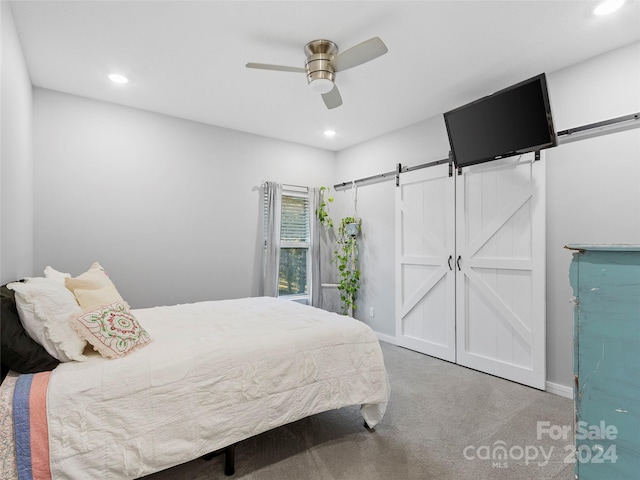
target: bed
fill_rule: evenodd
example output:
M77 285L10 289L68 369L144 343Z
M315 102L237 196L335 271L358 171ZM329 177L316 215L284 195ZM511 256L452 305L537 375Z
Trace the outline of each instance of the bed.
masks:
M265 431L328 410L358 405L366 426L372 430L383 417L389 396L389 385L379 344L373 330L357 320L293 302L269 297L259 297L137 309L129 311L146 333L143 344L114 359L85 347L82 359L63 361L51 370L21 374L10 372L0 388L2 428L0 477L7 478L137 478L216 452L226 452L230 457L226 474L233 473L233 445Z

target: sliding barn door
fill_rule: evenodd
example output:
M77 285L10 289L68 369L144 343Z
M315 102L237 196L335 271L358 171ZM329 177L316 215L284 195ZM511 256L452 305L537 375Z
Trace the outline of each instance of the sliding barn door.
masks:
M454 207L455 197L455 181L450 176L447 164L401 174L396 192L396 337L399 345L446 360L455 361L455 273L454 269L455 229Z
M456 254L457 362L462 365L541 389L545 389L545 251L544 160L534 162L532 154L464 168L462 175L457 176L456 197Z

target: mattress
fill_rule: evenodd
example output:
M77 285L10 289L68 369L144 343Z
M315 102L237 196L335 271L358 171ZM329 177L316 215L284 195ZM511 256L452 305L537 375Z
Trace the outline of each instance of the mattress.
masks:
M354 319L281 299L259 297L140 309L131 311L149 333L153 342L123 358L111 361L94 353L85 361L59 364L50 374L46 397L51 476L55 479L90 478L135 478L168 468L274 428L320 412L358 404L365 421L371 428L382 419L389 396L389 385L379 344L373 331L366 325Z

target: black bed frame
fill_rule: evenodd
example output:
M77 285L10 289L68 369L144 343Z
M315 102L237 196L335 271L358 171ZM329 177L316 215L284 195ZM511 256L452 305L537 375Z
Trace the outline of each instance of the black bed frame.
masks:
M209 461L215 457L224 454L225 458L224 472L226 476L230 476L234 475L235 471L235 448L237 444L233 444L224 448L208 453L201 457L202 458L207 461Z
M224 454L225 458L224 472L226 476L230 476L234 475L235 471L235 450L237 443L209 453L201 457L203 460L209 461L218 456ZM376 428L370 428L365 421L363 426L370 432L374 432Z

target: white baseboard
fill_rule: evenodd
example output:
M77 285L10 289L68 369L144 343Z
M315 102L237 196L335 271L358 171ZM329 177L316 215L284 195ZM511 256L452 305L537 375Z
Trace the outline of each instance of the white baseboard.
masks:
M382 341L395 345L397 345L397 341L395 336L391 336L386 334L383 334L378 332L374 332L379 340Z
M558 395L566 398L573 399L573 388L550 382L546 382L546 391L550 393Z
M566 398L573 399L573 388L551 382L546 382L545 386L545 390L550 393L558 395ZM389 343L393 345L398 345L396 337L378 332L375 333L379 341L383 341Z
M555 394L566 398L573 399L573 388L551 382L545 382L545 390L549 393ZM389 343L393 345L398 345L397 338L394 336L389 335L378 332L375 333L379 341L383 341Z

